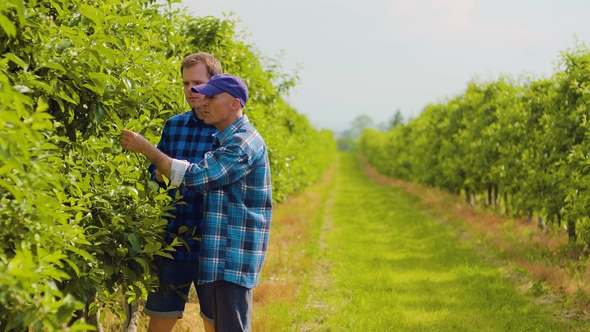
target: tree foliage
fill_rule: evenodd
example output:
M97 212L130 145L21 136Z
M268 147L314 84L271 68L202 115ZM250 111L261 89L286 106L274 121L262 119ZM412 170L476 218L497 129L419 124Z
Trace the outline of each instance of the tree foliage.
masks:
M363 131L370 128L374 127L375 123L373 119L369 116L365 114L362 114L357 116L351 121L349 129L345 130L342 135L343 137L348 138L357 139L361 137Z
M118 139L122 127L138 131L156 144L165 119L186 109L181 89L180 62L184 56L200 51L210 52L221 60L226 72L243 76L253 96L245 111L268 143L272 166L274 198L280 200L301 187L313 183L328 166L335 150L332 132L314 130L306 119L281 98L296 82L296 77L279 72L276 66L262 64L257 53L243 41L231 18L192 17L152 1L88 0L21 1L7 0L0 4L0 236L0 330L22 330L28 327L54 331L89 327L74 318L73 313L84 308L91 313L106 307L121 315L116 292L121 288L134 300L144 296L146 289L158 286L153 257L166 256L174 248L163 241L167 213L173 200L149 178L146 159L122 151Z
M502 206L505 212L517 216L537 214L567 228L572 243L590 243L590 139L590 128L588 122L590 99L590 51L584 43L578 43L573 47L562 52L556 72L549 78L527 78L517 81L504 76L489 82L470 81L462 95L448 99L445 103L428 105L419 116L405 125L398 125L388 133L365 131L359 141L360 150L365 154L369 162L384 174L447 190L456 194L463 193L469 202L478 202L495 208Z

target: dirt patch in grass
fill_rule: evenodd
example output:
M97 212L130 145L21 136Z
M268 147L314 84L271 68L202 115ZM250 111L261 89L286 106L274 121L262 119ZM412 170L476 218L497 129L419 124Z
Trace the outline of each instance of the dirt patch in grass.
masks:
M317 313L312 322L310 322L297 326L297 330L302 332L313 331L317 331L321 326L323 321L327 319L332 309L329 305L323 302L322 299L312 294L321 294L327 292L331 284L330 272L331 266L331 262L325 258L325 253L329 248L326 242L325 235L334 228L332 220L330 216L333 205L333 196L326 202L325 209L325 214L318 244L319 250L319 255L316 260L313 267L310 285L311 289L309 297L305 307ZM333 195L336 191L335 189L332 193Z
M334 175L334 166L322 176L318 182L302 192L291 195L286 202L277 205L273 217L269 248L262 273L260 285L253 290L253 298L256 305L263 306L269 303L269 299L280 299L286 302L295 302L301 285L305 280L302 276L308 274L312 267L314 258L306 245L313 240L313 230L317 215L325 201L322 197L323 194L313 189L328 187Z

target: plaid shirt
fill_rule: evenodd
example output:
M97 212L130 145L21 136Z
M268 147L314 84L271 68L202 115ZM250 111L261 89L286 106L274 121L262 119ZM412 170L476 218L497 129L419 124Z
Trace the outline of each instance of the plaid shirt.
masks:
M214 150L208 152L200 163L191 165L187 168L184 178L184 183L189 189L205 193L205 207L201 247L199 284L222 280L234 283L247 288L253 288L258 284L259 276L267 252L272 212L272 196L269 158L264 140L244 115L215 137Z
M211 151L214 138L214 134L218 132L214 126L208 125L196 117L195 112L193 110L171 117L165 124L160 141L157 148L164 153L172 158L188 161L192 163L197 163L201 161L207 151ZM166 242L170 243L177 234L180 227L185 226L192 230L179 235L188 244L189 250L183 245L175 247L176 251L170 253L176 260L199 260L199 252L200 242L191 238L201 236L203 209L203 194L181 187L168 193L173 197L178 189L186 204L175 204L176 210L169 211L176 218L168 218ZM151 164L149 170L155 180L155 167ZM195 231L193 236L192 229Z

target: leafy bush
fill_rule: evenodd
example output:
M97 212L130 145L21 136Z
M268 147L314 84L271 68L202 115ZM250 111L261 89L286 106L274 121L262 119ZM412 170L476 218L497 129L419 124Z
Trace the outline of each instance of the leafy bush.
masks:
M143 297L146 289L158 286L153 258L174 249L163 241L166 212L171 209L172 198L149 179L146 160L122 151L118 139L121 128L138 130L156 144L165 119L186 109L181 89L180 62L185 55L206 50L221 59L226 71L244 77L253 95L246 112L267 141L271 152L273 188L277 200L283 199L290 193L315 181L328 166L336 149L331 133L314 130L306 119L281 99L296 79L261 64L256 53L239 38L231 19L194 18L149 1L89 0L22 1L8 0L0 4L0 239L0 330L35 328L53 330L89 328L74 317L74 312L84 309L89 316L101 308L109 308L122 316L116 295L122 288L133 301Z

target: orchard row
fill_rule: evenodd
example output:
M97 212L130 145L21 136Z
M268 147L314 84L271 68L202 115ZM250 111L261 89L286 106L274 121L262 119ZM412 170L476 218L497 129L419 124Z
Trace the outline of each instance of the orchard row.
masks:
M198 18L148 0L64 0L42 1L5 0L0 3L0 331L30 328L50 330L74 330L88 327L72 315L83 310L88 318L100 308L109 308L122 315L117 298L120 289L133 301L145 295L145 290L155 285L153 257L169 255L162 234L172 199L149 178L146 160L122 150L118 140L122 127L138 131L156 144L166 118L189 109L183 98L180 62L184 56L201 51L209 52L220 60L225 72L244 77L252 95L245 112L267 142L272 165L273 195L279 201L296 190L314 182L328 166L336 149L332 132L315 130L306 118L287 104L282 98L297 81L296 75L283 74L276 60L264 58L245 42L243 32L236 31L234 19Z
M590 50L582 42L561 53L557 68L552 76L543 78L526 78L512 79L504 76L489 82L471 81L463 93L441 103L428 105L419 116L405 125L398 125L387 133L368 130L363 133L359 143L370 164L376 167L381 173L404 180L411 181L465 195L470 203L479 202L515 216L540 216L567 229L571 243L590 244Z

